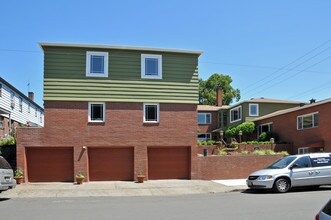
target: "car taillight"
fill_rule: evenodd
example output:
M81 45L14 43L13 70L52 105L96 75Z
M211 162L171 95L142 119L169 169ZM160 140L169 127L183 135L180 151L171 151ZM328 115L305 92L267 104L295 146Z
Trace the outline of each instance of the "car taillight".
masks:
M319 220L319 215L318 213L315 217L315 220Z

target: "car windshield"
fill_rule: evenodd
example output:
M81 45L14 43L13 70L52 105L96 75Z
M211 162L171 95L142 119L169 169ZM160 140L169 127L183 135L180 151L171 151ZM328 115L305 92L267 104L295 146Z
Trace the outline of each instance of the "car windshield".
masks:
M290 157L286 157L279 160L267 167L266 169L282 169L286 167L293 161L298 157L292 156L288 156Z
M9 164L4 158L0 157L0 169L11 169L11 166Z

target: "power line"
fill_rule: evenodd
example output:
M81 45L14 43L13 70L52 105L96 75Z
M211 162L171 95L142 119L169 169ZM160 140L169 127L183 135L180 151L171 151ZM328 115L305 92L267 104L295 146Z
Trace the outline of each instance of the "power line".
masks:
M287 98L290 99L301 97L307 94L313 92L311 91L316 91L323 90L327 88L330 88L331 81L329 81L329 82L321 84L308 90L306 90L303 92L301 92L293 96Z

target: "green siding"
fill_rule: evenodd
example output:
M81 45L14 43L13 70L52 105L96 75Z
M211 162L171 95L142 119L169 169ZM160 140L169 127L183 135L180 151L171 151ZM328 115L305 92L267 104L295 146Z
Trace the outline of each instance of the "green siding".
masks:
M166 52L139 51L111 49L107 50L103 49L99 49L67 47L60 47L44 46L44 100L90 101L108 101L131 102L149 102L172 103L187 103L198 104L198 55ZM109 62L108 77L86 77L86 51L97 51L109 53ZM141 54L157 54L162 55L162 79L141 79Z

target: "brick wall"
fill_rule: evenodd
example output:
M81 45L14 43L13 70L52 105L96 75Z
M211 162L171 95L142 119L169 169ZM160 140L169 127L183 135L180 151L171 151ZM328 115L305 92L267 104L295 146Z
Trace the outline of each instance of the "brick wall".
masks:
M81 171L88 174L87 157L87 151L83 151L83 146L92 147L102 147L100 146L114 147L129 146L134 147L134 163L135 175L138 170L143 170L147 175L147 147L150 146L191 146L192 160L191 175L194 175L196 155L197 131L197 105L187 104L160 104L160 123L156 124L149 124L143 123L143 103L106 103L106 119L104 123L88 123L88 102L70 102L48 101L45 104L45 128L20 128L17 132L17 162L19 167L26 168L25 147L74 147L74 173Z
M197 169L192 179L214 180L227 179L236 179L247 178L249 174L253 172L268 166L277 160L283 157L282 155L263 155L259 156L255 155L246 155L242 156L210 156L206 157L200 156L197 157Z
M297 148L301 147L318 142L324 142L324 151L331 152L331 123L330 125L331 117L331 102L320 105L316 105L311 107L281 115L258 121L256 121L256 124L263 124L271 122L273 123L273 131L279 134L279 138L283 141L292 142L294 146L293 153L297 153ZM318 111L319 115L319 123L318 127L300 130L297 130L297 116L313 113Z
M210 133L214 130L218 128L218 112L216 111L202 111L198 113L210 113L211 115L211 124L205 124L207 125L202 124L198 125L199 129L199 133Z

